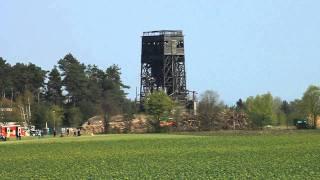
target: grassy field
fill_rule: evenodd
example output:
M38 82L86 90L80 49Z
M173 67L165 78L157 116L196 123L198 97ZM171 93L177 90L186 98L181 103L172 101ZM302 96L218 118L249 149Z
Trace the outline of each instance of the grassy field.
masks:
M320 179L320 131L292 131L288 132L253 132L247 133L243 132L211 133L189 133L176 135L172 134L117 135L109 135L89 137L75 137L32 139L17 141L0 142L1 166L0 173L1 179L8 178L60 179L73 179L77 177L81 179L116 179L228 179L272 179Z

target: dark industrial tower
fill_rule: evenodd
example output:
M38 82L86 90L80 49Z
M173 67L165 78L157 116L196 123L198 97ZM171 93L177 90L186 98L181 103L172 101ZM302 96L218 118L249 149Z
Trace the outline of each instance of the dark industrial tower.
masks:
M140 100L143 101L144 97L151 93L155 90L162 90L166 92L172 99L186 104L187 98L186 80L185 67L184 44L184 37L182 31L178 30L162 30L160 31L156 31L144 32L142 38L141 70Z

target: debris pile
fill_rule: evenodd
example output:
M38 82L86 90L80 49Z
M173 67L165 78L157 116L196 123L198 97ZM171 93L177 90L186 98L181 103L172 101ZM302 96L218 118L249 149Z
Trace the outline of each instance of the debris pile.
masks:
M112 116L109 122L109 132L116 133L128 133L128 131L130 126L129 121L126 121L124 117L121 115L115 115L117 116Z
M248 127L248 117L246 113L232 109L224 109L220 114L220 122L222 129L228 129L239 130L244 129Z
M144 133L152 131L152 125L149 123L148 116L143 114L139 114L132 116L134 117L129 119L122 115L120 115L112 116L109 121L108 128L108 132L113 133ZM105 131L104 120L102 116L94 116L82 125L82 133L85 134L97 134L104 133Z
M82 133L85 134L96 134L103 133L104 131L104 123L103 123L104 121L102 116L95 116L91 118L89 120L82 125Z
M131 126L130 131L133 133L145 133L150 131L150 129L152 129L151 125L148 120L148 116L141 114L136 114L138 115L134 115L134 117L131 122Z

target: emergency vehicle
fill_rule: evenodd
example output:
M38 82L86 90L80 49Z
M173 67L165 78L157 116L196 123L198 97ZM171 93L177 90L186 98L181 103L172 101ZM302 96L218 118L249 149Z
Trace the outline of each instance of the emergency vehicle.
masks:
M26 134L25 130L21 127L19 126L21 125L0 125L0 136L6 137L8 138L12 137L16 137L17 135L17 134L21 136L25 136Z

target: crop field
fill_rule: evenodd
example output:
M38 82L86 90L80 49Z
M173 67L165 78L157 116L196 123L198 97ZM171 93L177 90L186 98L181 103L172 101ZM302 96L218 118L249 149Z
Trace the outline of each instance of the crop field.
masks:
M0 150L1 158L0 171L1 179L10 179L14 178L23 179L27 178L40 179L143 179L320 179L320 131L291 131L287 133L231 133L200 133L172 134L110 135L74 137L31 139L25 139L21 141L14 141L0 142Z

